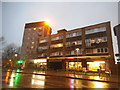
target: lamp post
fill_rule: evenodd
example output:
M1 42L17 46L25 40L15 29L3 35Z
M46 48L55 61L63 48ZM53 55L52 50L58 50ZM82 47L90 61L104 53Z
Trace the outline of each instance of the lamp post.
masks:
M12 67L12 61L13 60L9 59L10 66Z
M16 66L16 63L15 62L16 62L18 58L18 54L16 53L15 52L14 57L15 61L14 62L14 66Z
M77 54L77 70L78 68L78 60L79 48L76 48Z

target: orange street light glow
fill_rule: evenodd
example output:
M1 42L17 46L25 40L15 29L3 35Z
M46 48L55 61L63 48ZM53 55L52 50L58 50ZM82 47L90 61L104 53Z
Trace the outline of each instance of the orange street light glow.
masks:
M45 23L46 25L50 25L50 21L49 20L45 20Z

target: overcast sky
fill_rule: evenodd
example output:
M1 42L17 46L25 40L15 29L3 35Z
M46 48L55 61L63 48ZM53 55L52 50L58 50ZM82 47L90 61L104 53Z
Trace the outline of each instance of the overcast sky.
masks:
M58 29L59 30L64 28L68 30L69 30L73 29L96 24L108 21L111 21L111 28L116 25L118 24L118 3L116 2L68 2L59 2L55 3L51 2L36 2L38 3L30 2L2 2L2 35L4 36L7 43L7 44L12 43L14 43L18 45L18 46L22 45L22 40L24 29L25 22L26 23L41 21L48 19L51 23L51 28L53 29L52 33L56 33ZM116 37L114 36L113 29L112 30L113 41L114 43L114 48L117 47L116 44ZM118 49L115 49L115 53L117 50Z

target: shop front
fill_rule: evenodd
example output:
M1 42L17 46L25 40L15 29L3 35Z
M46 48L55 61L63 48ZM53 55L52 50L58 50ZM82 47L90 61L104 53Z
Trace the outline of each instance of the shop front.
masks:
M35 59L33 60L36 68L43 69L47 69L47 59Z
M81 71L85 70L89 71L93 71L97 72L98 70L98 69L102 71L105 71L107 67L106 64L106 62L104 61L98 61L96 60L92 61L88 61L84 59L82 60L70 60L72 61L66 60L65 64L66 62L66 70L73 71Z

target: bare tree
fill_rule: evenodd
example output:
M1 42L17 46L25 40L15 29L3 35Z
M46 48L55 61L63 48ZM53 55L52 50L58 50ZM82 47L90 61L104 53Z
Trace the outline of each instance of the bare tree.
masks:
M10 44L6 46L3 48L2 57L3 62L4 62L8 61L9 63L8 59L9 61L11 59L14 64L16 60L19 59L19 55L20 47L19 47L12 43L13 44ZM17 54L17 56L14 55Z
M0 39L0 67L2 64L2 53L3 51L2 46L5 45L5 40L3 36L1 36Z

